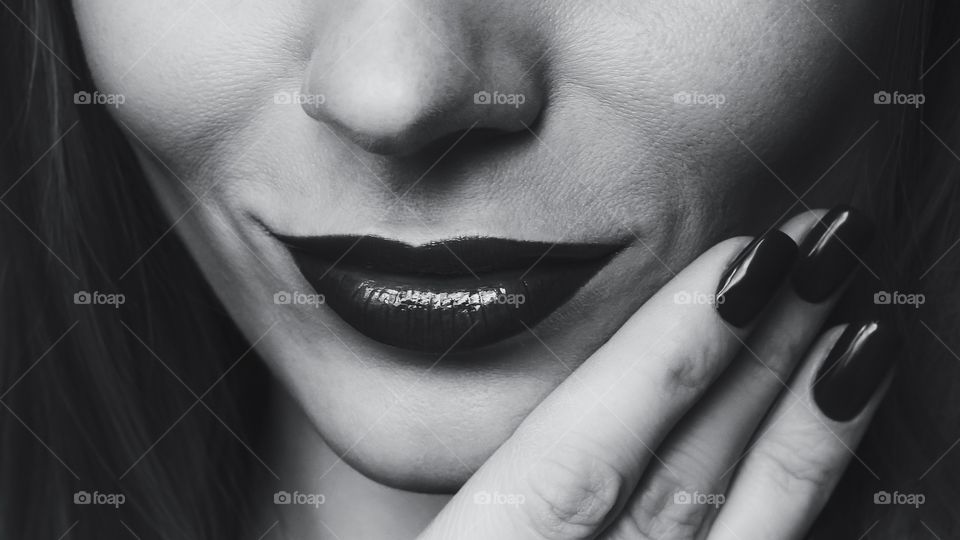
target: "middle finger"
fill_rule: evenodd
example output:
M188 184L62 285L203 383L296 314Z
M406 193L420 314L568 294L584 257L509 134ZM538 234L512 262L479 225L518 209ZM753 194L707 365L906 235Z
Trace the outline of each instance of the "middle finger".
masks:
M610 537L617 537L628 527L635 538L637 533L656 538L691 538L723 501L723 492L743 451L776 397L787 388L790 375L818 333L858 260L859 253L870 239L868 222L853 210L839 206L824 217L824 211L805 212L786 223L781 229L801 244L797 284L785 287L743 346L742 350L706 395L678 425L657 452L660 461L654 461L625 509L630 518L610 530Z

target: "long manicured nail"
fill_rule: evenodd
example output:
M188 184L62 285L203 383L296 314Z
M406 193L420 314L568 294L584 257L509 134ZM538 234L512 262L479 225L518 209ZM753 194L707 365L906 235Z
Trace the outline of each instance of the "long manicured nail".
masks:
M820 369L813 384L813 394L816 404L826 416L836 421L847 421L857 416L877 390L891 367L896 348L891 346L895 341L877 321L871 321L866 323L849 325L834 345Z
M786 277L796 258L797 246L789 236L778 230L774 230L752 241L736 258L730 265L721 279L716 294L716 308L721 317L729 323L737 327L744 327L757 316L770 300Z
M799 248L799 259L792 278L793 287L800 298L812 303L818 303L829 298L855 269L862 255L869 246L874 236L874 225L864 216L849 206L841 205L833 209L817 223L804 239Z

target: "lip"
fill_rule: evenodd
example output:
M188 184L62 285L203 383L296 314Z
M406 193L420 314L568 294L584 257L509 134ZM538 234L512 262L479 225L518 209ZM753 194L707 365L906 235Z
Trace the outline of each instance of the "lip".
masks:
M404 349L426 352L444 352L477 348L506 339L536 324L565 303L621 249L621 245L534 242L484 237L461 237L416 246L376 236L341 236L299 237L277 236L288 248L296 265L313 288L324 296L325 304L359 332L379 342Z

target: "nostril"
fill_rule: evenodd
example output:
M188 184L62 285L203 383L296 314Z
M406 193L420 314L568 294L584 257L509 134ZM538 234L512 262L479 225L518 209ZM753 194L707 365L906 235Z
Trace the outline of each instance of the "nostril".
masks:
M495 162L499 157L524 145L535 143L535 136L528 131L508 133L498 129L474 127L470 129L452 133L429 142L408 153L395 153L390 156L394 171L404 171L397 177L412 182L410 186L400 189L399 193L406 193L410 188L437 194L440 185L447 186L463 176L463 164L481 161Z
M523 132L537 121L541 106L540 99L526 100L522 105L476 102L473 93L464 92L457 95L448 91L438 94L435 89L416 89L397 82L381 84L359 85L354 91L327 93L322 101L303 104L304 110L313 117L326 123L356 145L368 152L383 155L408 155L421 152L430 152L430 148L444 147L455 142L462 136L468 137L470 141L481 140L491 141L510 133Z
M327 124L354 144L368 152L383 155L408 155L451 144L463 135L471 141L482 140L493 142L513 133L526 133L528 129L534 129L544 105L543 99L537 95L525 96L523 103L476 102L471 86L465 86L467 91L456 93L448 91L437 94L432 88L417 92L392 83L377 86L383 91L376 91L370 86L363 86L352 92L326 94L325 99L317 103L304 103L304 110L313 117Z
M433 95L436 90L419 79L385 70L374 72L352 68L346 73L338 73L337 77L319 81L308 80L304 87L311 88L321 88L324 98L321 102L304 105L305 112L316 119L341 128L349 135L359 138L374 141L381 139L387 140L401 138L427 122L432 109L437 107L438 96Z
M376 153L391 154L415 152L416 148L448 133L457 131L471 124L462 90L475 85L472 74L451 67L441 68L434 63L424 63L422 59L409 59L404 63L377 60L374 56L350 62L346 61L331 74L311 70L302 93L320 93L325 97L321 102L304 104L304 111L314 118L331 126L365 150Z
M513 50L469 30L458 17L447 22L448 26L438 25L437 33L424 30L420 19L402 10L381 20L374 34L344 51L333 51L320 47L313 51L301 93L309 95L323 94L324 100L304 104L304 111L318 121L324 122L358 147L370 153L405 156L418 153L440 141L479 128L504 133L522 131L537 119L542 102L538 79L520 58L530 52Z
M361 80L354 85L328 90L322 103L305 105L304 110L315 119L325 122L355 144L367 151L380 154L400 154L412 152L438 135L437 130L454 129L449 118L445 119L441 115L450 115L439 103L438 97L433 95L431 89L414 87L401 80L387 81Z

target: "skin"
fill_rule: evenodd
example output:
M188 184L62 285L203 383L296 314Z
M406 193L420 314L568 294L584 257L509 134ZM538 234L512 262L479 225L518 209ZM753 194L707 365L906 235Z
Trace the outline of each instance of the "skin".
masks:
M874 71L886 65L881 36L892 35L897 7L866 2L807 1L605 2L339 1L278 3L88 0L73 3L85 52L99 91L124 94L125 103L109 110L130 139L156 195L228 311L276 376L283 394L276 413L285 420L277 438L316 450L275 456L298 477L326 470L323 456L342 455L356 486L364 474L384 490L384 508L396 507L406 491L452 493L487 462L535 407L593 355L658 290L712 244L736 234L757 234L806 206L828 206L845 196L867 149L885 142L875 138L852 145L872 125ZM288 235L375 234L415 244L468 234L565 242L624 241L629 247L566 305L532 332L480 351L437 357L387 349L354 331L327 308L274 305L276 291L311 291L283 248L265 230ZM480 90L525 96L520 107L474 104ZM722 106L676 102L681 91L723 98ZM304 105L278 103L275 96L296 93L319 97ZM425 499L416 515L432 516L446 499Z

